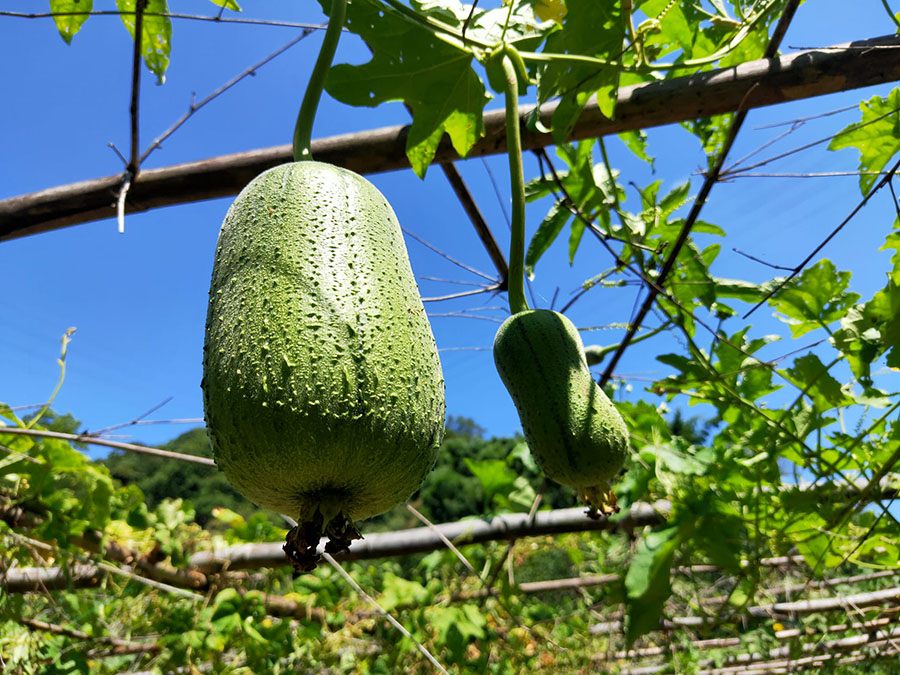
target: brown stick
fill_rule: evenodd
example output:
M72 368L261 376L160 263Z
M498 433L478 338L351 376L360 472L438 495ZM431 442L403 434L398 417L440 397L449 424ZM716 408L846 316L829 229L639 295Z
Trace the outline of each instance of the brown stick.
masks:
M777 58L753 61L734 67L622 88L619 93L615 119L605 118L594 103L585 108L570 140L595 137L791 101L888 82L900 80L899 37L894 35L818 49L800 51ZM263 170L292 160L289 145L227 155L158 169L143 170L132 186L126 207L128 212L233 195ZM0 241L110 217L122 177L110 176L0 200ZM364 174L408 168L405 147L408 126L397 126L321 139L313 143L313 154L320 160ZM469 158L506 152L504 116L502 109L484 113L485 135L470 152ZM533 149L554 144L551 135L522 128L523 149ZM440 145L433 162L442 163L460 158L446 139ZM541 108L541 118L548 122L556 106L550 104ZM528 115L532 109L525 107L521 114Z

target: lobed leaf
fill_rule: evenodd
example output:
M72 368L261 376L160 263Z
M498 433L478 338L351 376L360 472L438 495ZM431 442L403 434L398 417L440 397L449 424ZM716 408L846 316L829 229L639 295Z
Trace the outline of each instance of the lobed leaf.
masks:
M900 150L900 88L894 88L885 100L877 95L859 104L863 115L860 122L851 124L836 135L828 146L829 150L837 150L850 147L858 149L860 155L859 164L860 171L865 172L859 179L860 188L863 194L868 194L879 177L875 174L883 170L887 164Z
M423 178L444 134L448 134L455 150L461 156L465 156L479 138L484 135L483 108L491 98L479 77L472 68L473 55L438 38L423 26L406 20L394 10L372 0L355 0L347 5L347 27L362 38L373 52L372 59L363 65L340 64L332 67L326 80L325 90L341 102L351 105L373 107L388 101L404 101L412 110L413 121L406 142L407 155L416 174ZM327 12L329 0L319 0Z

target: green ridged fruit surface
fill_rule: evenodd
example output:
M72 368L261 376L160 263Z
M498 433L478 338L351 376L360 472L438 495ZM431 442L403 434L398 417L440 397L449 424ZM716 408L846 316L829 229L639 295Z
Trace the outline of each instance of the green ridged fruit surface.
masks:
M590 374L579 332L569 319L562 314L548 310L528 310L511 315L500 327L495 338L493 350L496 367L517 409L526 441L538 466L552 480L575 488L590 508L590 515L617 510L609 482L623 468L628 452L628 430L621 416Z
M338 513L348 522L377 515L404 501L417 489L434 464L445 423L444 382L435 342L415 283L399 224L388 202L372 184L354 172L312 161L281 165L259 175L237 196L220 230L211 284L205 338L203 388L206 419L216 462L236 489L257 504L325 528Z

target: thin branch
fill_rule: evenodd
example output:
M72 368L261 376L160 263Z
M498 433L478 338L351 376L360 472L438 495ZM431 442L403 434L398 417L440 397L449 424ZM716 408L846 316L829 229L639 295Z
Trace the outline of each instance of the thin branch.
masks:
M599 380L601 388L606 385L620 360L655 302L661 288L669 274L673 270L679 253L689 237L691 231L710 193L718 178L728 154L749 112L743 102L738 107L727 136L717 159L707 176L677 237L655 279L655 285L648 287L648 294L619 347L612 356ZM777 25L765 52L768 58L774 56L801 0L789 0ZM755 84L747 90L744 98L749 98L756 86Z
M501 193L499 185L486 159L482 156L482 164L487 174L500 209L508 229L511 227L511 218L507 206L507 202Z
M294 22L217 16L197 15L178 13L144 12L144 16L164 17L172 19L193 20L217 23L229 23L292 28L310 29L314 30L325 29L320 25ZM0 16L29 19L50 18L61 16L106 16L119 17L133 15L137 12L109 10L31 13L0 10Z
M118 639L110 636L94 636L77 630L31 618L20 617L14 620L31 629L95 643L111 645L119 649L130 650L129 653L148 652L154 652L159 651L160 647L155 641L130 641Z
M428 248L455 265L472 273L496 284L500 282L496 279L455 259L405 228L401 228L405 234Z
M680 301L662 288L657 280L652 279L641 270L632 264L626 263L611 247L601 231L574 203L556 171L549 157L544 150L539 150L543 155L544 161L548 163L555 184L563 194L565 202L575 216L579 218L598 239L601 244L615 260L617 266L622 266L637 276L644 285L653 290L681 311L692 318L695 322L713 335L714 339L729 346L747 357L763 363L760 359L727 339L719 330L712 328L709 324L683 305ZM634 327L634 323L628 323L629 330ZM623 343L619 343L620 349ZM567 307L573 303L569 302Z
M437 349L440 352L463 351L489 351L493 348L489 347L445 347Z
M124 172L117 200L117 227L119 234L124 233L124 222L126 201L128 193L134 180L140 172L139 141L139 103L142 60L143 14L148 0L137 0L135 7L132 66L132 82L130 104L130 136L131 140L130 157Z
M900 109L893 109L876 117L866 121L853 124L835 133L784 152L743 168L733 171L729 169L720 172L720 178L731 178L743 174L752 170L792 155L802 152L811 148L831 141L838 137L866 127L898 113Z
M501 290L501 286L499 283L494 285L483 287L479 289L441 296L435 297L422 298L422 302L433 302L442 301L475 295L487 292L497 292Z
M569 140L589 138L731 112L741 107L751 108L900 80L900 62L892 49L873 49L881 45L900 46L900 37L894 35L852 44L864 48L861 53L845 50L800 52L773 59L748 62L735 67L698 73L688 76L620 88L614 120L606 117L595 103L584 108ZM132 187L127 207L130 212L235 194L265 169L291 160L291 147L287 145L143 171ZM122 178L118 175L0 200L0 240L17 237L112 216L110 206ZM364 174L406 168L410 165L405 153L408 128L399 126L322 139L313 144L313 154L323 161ZM503 110L495 110L484 113L485 136L469 151L468 158L506 152ZM532 149L555 143L551 135L525 128L522 135L523 148ZM446 137L438 146L433 162L441 163L459 158ZM540 119L548 125L557 104L541 105ZM523 116L533 111L523 107Z
M169 396L162 401L143 413L132 419L131 421L110 426L101 429L97 431L91 432L86 431L81 435L98 437L106 432L117 429L138 424L144 418L155 412L173 400L173 396Z
M86 435L64 433L38 429L26 429L14 427L0 427L0 435L7 434L23 435L38 437L54 438L78 443L82 443L107 447L144 454L196 463L208 466L216 466L214 460L208 458L192 455L174 452L133 444L109 440Z
M359 595L376 609L387 621L407 638L413 642L417 648L437 670L445 675L449 675L443 667L435 658L411 633L359 586L359 585L340 565L331 554L326 551L321 554L327 562L344 578Z
M451 161L441 165L442 170L460 202L464 208L476 230L478 236L491 259L498 273L500 281L497 290L507 290L509 273L508 264L502 251L457 168Z
M420 522L434 532L445 546L451 551L469 571L472 575L484 584L483 580L470 563L456 546L443 533L436 525L429 520L413 506L407 502L406 507Z
M764 265L773 269L789 271L793 270L794 268L779 265L770 263L752 255L744 252L736 248L731 249L736 253L753 261Z
M247 77L256 74L256 71L298 43L312 33L315 28L305 28L299 35L257 63L242 72L214 91L198 103L192 101L187 112L168 129L155 139L140 157L140 163L144 162L151 153L176 131L194 114L210 102Z
M838 114L852 110L859 110L859 104L853 104L822 113L796 118L791 120L755 126L754 130L761 130L783 126L792 126L797 124Z
M480 288L486 288L487 286L482 283L469 281L450 279L430 276L420 275L416 278L424 280L453 284L469 286L474 286Z
M764 173L750 172L748 173L742 171L728 175L727 182L737 178L812 178L835 177L858 177L866 175L879 176L884 176L889 172L883 171L844 171L822 172L808 172L804 173L798 172L774 172Z
M132 85L130 103L130 128L131 138L130 159L126 169L133 177L137 176L140 170L139 129L139 104L142 63L143 21L143 14L147 4L147 0L137 0L135 7L132 71Z
M640 648L606 653L592 657L592 661L599 662L623 659L632 660L639 658L668 655L686 648L672 641L661 647ZM858 630L867 631L885 626L896 620L895 616L860 623L832 625L825 628L822 632L826 633L843 632L849 630ZM690 641L690 647L697 650L721 649L741 646L744 638L719 638L696 640ZM812 627L806 626L804 630L798 629L775 631L775 637L780 640L790 639L804 636Z
M805 267L855 216L861 210L865 207L870 199L886 185L890 182L893 176L900 167L900 160L898 160L881 180L872 188L849 214L833 229L831 233L804 258L792 271L788 276L778 282L759 302L743 315L742 319L746 319L800 273Z
M488 321L500 324L504 320L495 317L471 315L464 312L456 312L434 313L428 312L428 318L447 318L449 317L466 318Z

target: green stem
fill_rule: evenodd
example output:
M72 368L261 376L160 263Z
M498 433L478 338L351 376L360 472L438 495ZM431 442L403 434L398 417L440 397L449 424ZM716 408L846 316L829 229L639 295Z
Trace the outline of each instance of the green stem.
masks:
M882 0L882 3L886 11L899 30L900 28L900 21L891 9L887 1L888 0Z
M512 203L510 255L509 260L508 293L510 311L514 314L528 309L524 286L525 226L525 200L518 103L519 86L517 73L510 56L505 52L512 48L508 47L500 57L505 79L505 98L507 146L509 160Z
M295 161L312 160L311 147L312 126L327 74L332 62L343 26L346 10L346 0L331 0L331 8L328 24L321 48L308 83L301 105L295 128L293 140L293 157Z
M62 344L60 357L57 362L60 368L60 373L58 381L48 400L40 410L25 426L26 429L34 428L40 419L49 411L52 404L60 390L65 379L66 371L66 364L67 348L68 344L71 340L70 336L75 332L76 328L70 327L64 334L61 340Z

